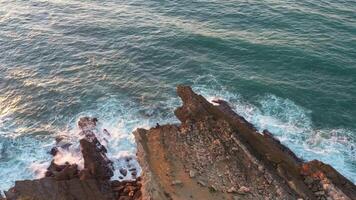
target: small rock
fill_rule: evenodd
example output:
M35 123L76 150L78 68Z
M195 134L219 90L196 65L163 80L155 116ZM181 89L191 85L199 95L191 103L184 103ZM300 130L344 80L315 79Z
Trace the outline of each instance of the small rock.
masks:
M316 196L321 196L325 195L325 191L318 191L316 192L315 193Z
M196 176L197 172L194 170L190 170L189 172L189 176L192 178L194 178Z
M227 192L230 193L235 193L236 192L236 188L234 187L232 187L228 189Z
M130 191L129 194L130 197L133 197L134 195L134 191Z
M220 145L221 144L219 140L217 139L213 141L213 144L216 145Z
M244 195L249 193L250 191L250 189L248 187L242 186L238 189L237 193Z
M53 156L55 156L58 152L59 151L57 147L53 147L50 151L49 153Z
M233 200L239 200L241 199L237 196L233 196Z
M171 184L174 185L183 185L182 181L178 180L174 180L174 182L173 180Z
M69 148L72 144L70 143L66 143L60 146L63 150L64 149L68 150Z
M125 177L127 174L127 170L123 168L120 168L119 172Z
M258 170L262 172L264 171L264 167L262 166L258 166Z
M208 186L207 185L204 181L200 180L198 180L198 184L199 184L204 187Z
M131 200L131 198L127 196L121 196L120 195L119 200Z
M218 191L216 187L217 186L211 185L209 188L210 192L214 192Z
M308 185L312 184L313 183L313 179L310 177L306 177L304 180L304 182Z
M312 184L311 190L314 192L318 192L319 190L319 185L315 184L313 186Z
M64 137L62 136L58 136L55 138L56 144L59 144L63 139L64 141Z

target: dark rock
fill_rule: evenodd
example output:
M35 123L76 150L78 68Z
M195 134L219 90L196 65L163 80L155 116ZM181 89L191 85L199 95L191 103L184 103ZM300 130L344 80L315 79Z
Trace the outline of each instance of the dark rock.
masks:
M47 169L48 172L52 174L56 174L61 171L66 167L66 164L62 165L59 165L54 162L53 160L50 164L50 165Z
M61 199L66 200L109 200L113 199L112 193L110 189L104 189L107 187L102 187L109 183L102 182L92 179L83 181L76 178L68 180L58 181L52 178L45 178L36 180L28 181L30 180L22 181L17 181L14 188L5 193L8 200L20 200L24 199L43 200L57 200Z
M49 153L53 156L55 156L58 152L59 151L57 147L53 147L50 151Z
M90 174L94 177L98 179L105 180L109 180L113 175L113 169L112 162L106 157L105 152L106 154L106 148L105 151L99 141L95 138L90 138L86 137L80 140L81 150L84 160L84 168L89 170Z
M133 200L128 196L121 196L120 195L119 200Z
M97 118L84 117L80 119L78 123L79 128L83 130L83 131L86 130L91 130L95 128L98 121Z
M75 199L80 200L109 200L113 199L113 192L111 188L109 180L113 173L112 162L105 156L106 148L100 144L93 131L97 122L97 119L87 118L82 118L78 123L85 137L80 142L85 165L83 170L79 171L77 165L75 164L66 163L62 165L56 164L53 160L48 168L44 178L31 181L17 181L14 187L5 193L8 200L20 200L24 199L45 200L71 200ZM52 148L50 153L54 156L58 153L59 148L68 149L71 144L69 143ZM61 138L56 138L58 146L64 140Z
M79 172L79 176L80 180L93 179L95 178L92 173L91 173L89 169L84 169Z
M127 170L123 168L119 168L121 169L119 170L121 174L125 177L127 174Z
M142 195L142 193L139 189L137 192L136 191L133 197L134 200L138 200L141 199Z
M71 165L66 165L64 169L54 175L55 179L58 180L69 180L74 178L78 178L79 177L78 174L79 173L78 166L75 164Z
M70 143L66 143L60 146L62 149L68 150L69 148L72 144Z

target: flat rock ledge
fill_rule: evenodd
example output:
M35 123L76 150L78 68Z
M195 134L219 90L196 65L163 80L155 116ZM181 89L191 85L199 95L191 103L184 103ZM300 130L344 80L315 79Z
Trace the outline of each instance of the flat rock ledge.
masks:
M17 181L14 187L5 193L6 199L11 200L19 199L48 200L108 200L112 199L127 200L187 200L191 199L202 200L270 200L356 200L356 186L330 166L317 160L306 162L299 158L289 149L283 145L267 130L259 133L255 127L232 110L227 102L220 100L216 100L213 105L200 95L196 94L189 86L177 86L178 96L182 99L183 105L175 110L175 115L182 123L178 124L158 125L148 130L144 129L137 129L134 133L137 146L137 157L142 169L142 174L134 181L125 181L109 180L113 175L113 168L112 163L106 156L106 148L100 144L93 131L96 125L97 119L93 118L82 118L78 123L84 137L80 142L81 150L84 160L84 169L79 170L76 164L57 165L52 161L44 178L33 180ZM53 147L51 154L55 155L60 147L65 149L67 145ZM121 175L128 171L120 170Z

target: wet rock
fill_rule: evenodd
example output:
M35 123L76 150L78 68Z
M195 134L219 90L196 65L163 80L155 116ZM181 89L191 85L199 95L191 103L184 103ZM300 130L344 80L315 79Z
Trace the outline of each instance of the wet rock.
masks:
M130 168L129 170L130 172L135 171L137 171L137 169L135 168Z
M127 170L123 168L120 168L119 172L125 177L127 174Z
M60 146L62 149L68 150L71 145L72 147L72 144L70 143L66 143Z
M79 171L77 164L72 164L68 163L62 164L56 164L53 160L48 168L44 178L33 180L17 181L12 189L6 192L6 196L8 200L34 199L39 200L54 200L61 199L65 200L69 199L86 200L109 200L113 199L113 193L110 186L109 180L113 173L112 168L112 163L105 155L106 151L97 139L92 129L96 125L97 120L90 118L85 118L80 120L79 124L81 129L86 131L85 136L80 142L84 161L84 169ZM56 138L58 145L49 152L54 156L58 153L59 149L68 148L71 144L63 142L63 138Z
M58 152L59 151L57 147L53 147L50 151L49 153L53 156L55 156Z
M98 119L97 118L83 117L78 121L78 127L83 130L91 130L95 128L98 121Z
M84 168L88 169L91 175L96 178L102 180L109 180L113 175L113 169L112 162L106 157L105 152L106 154L106 149L103 149L102 146L99 141L95 138L90 138L86 137L80 140L81 151L83 156L84 162Z
M79 170L78 171L78 166L75 164L71 165L66 165L63 170L62 170L54 175L55 179L58 180L69 180L74 178L78 178Z

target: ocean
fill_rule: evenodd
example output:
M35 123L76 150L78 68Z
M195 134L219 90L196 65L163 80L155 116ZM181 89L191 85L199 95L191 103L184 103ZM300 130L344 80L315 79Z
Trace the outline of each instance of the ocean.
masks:
M350 0L337 1L325 0L274 1L270 0L201 0L197 1L177 0L165 1L143 0L86 0L0 0L0 190L8 189L17 180L41 177L52 158L47 152L54 146L56 137L64 136L74 143L78 140L77 120L83 116L97 117L101 123L100 127L106 128L112 135L107 145L110 158L114 161L116 169L120 166L120 157L135 155L135 144L132 131L139 127L148 128L158 123L178 123L172 111L181 103L175 92L175 87L179 84L191 85L195 91L210 99L221 98L230 102L235 111L254 124L259 130L268 129L284 144L305 160L319 159L331 165L352 181L356 183L356 1ZM75 162L78 155L70 154L62 159Z

